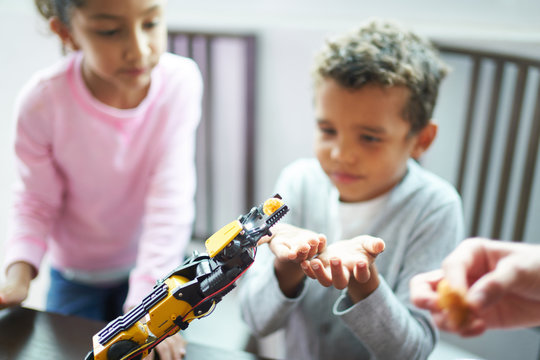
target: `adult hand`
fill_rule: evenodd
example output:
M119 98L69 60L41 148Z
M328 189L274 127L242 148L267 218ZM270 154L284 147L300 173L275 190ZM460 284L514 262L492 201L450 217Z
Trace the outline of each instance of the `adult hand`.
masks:
M445 259L440 270L415 276L411 281L411 300L416 306L430 310L436 323L441 329L457 333L463 336L471 336L478 335L490 328L508 328L540 325L540 245L513 243L476 238L464 241ZM470 309L469 320L459 328L449 321L448 314L438 308L436 286L444 276L452 288L464 290L466 301Z

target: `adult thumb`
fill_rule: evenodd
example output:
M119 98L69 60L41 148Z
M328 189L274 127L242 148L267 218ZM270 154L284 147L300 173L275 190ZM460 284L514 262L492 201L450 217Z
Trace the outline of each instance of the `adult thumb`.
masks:
M505 258L500 261L492 271L487 273L479 279L472 285L467 294L467 300L470 305L477 309L483 309L492 305L498 301L505 295L511 291L519 279L512 263Z

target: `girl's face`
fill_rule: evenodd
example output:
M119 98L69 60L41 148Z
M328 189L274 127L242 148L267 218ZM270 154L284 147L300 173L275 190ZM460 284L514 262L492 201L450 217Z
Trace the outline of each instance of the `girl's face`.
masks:
M74 8L71 17L70 25L68 30L71 44L74 48L83 52L83 76L87 85L92 93L99 99L114 106L123 107L131 107L138 104L145 95L149 87L151 71L155 67L166 47L166 26L164 16L165 0L88 0L84 6ZM119 96L132 100L124 104L115 104Z

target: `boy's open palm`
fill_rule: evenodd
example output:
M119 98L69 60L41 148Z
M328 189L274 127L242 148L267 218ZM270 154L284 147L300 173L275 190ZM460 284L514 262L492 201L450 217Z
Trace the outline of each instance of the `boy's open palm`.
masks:
M300 264L304 261L312 258L326 249L326 236L287 224L277 224L273 230L273 236L264 238L258 244L268 243L270 249L275 256L274 265L275 272L281 291L288 297L293 297L297 295L299 290L299 286L303 283L305 276Z
M300 228L287 224L279 224L274 227L272 238L268 238L265 242L269 242L269 247L275 256L277 261L282 262L293 262L299 264L304 261L312 258L323 251L326 247L326 238L323 234L318 234L312 231Z
M306 275L317 280L324 286L333 286L338 289L342 289L346 288L351 280L351 276L357 282L362 284L368 282L372 276L371 269L377 255L384 251L385 244L382 239L369 236L359 236L352 239L339 241L328 246L326 250L320 254L317 258L303 262L302 267Z

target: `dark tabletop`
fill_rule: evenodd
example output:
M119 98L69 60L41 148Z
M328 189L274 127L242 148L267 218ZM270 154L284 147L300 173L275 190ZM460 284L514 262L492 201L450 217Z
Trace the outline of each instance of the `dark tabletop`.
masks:
M10 309L0 310L0 360L72 360L83 359L91 348L92 336L104 327L105 323L72 316L67 316L38 311L21 307L15 307ZM265 360L249 353L211 347L201 344L189 343L185 360L205 360L210 359L229 360Z

